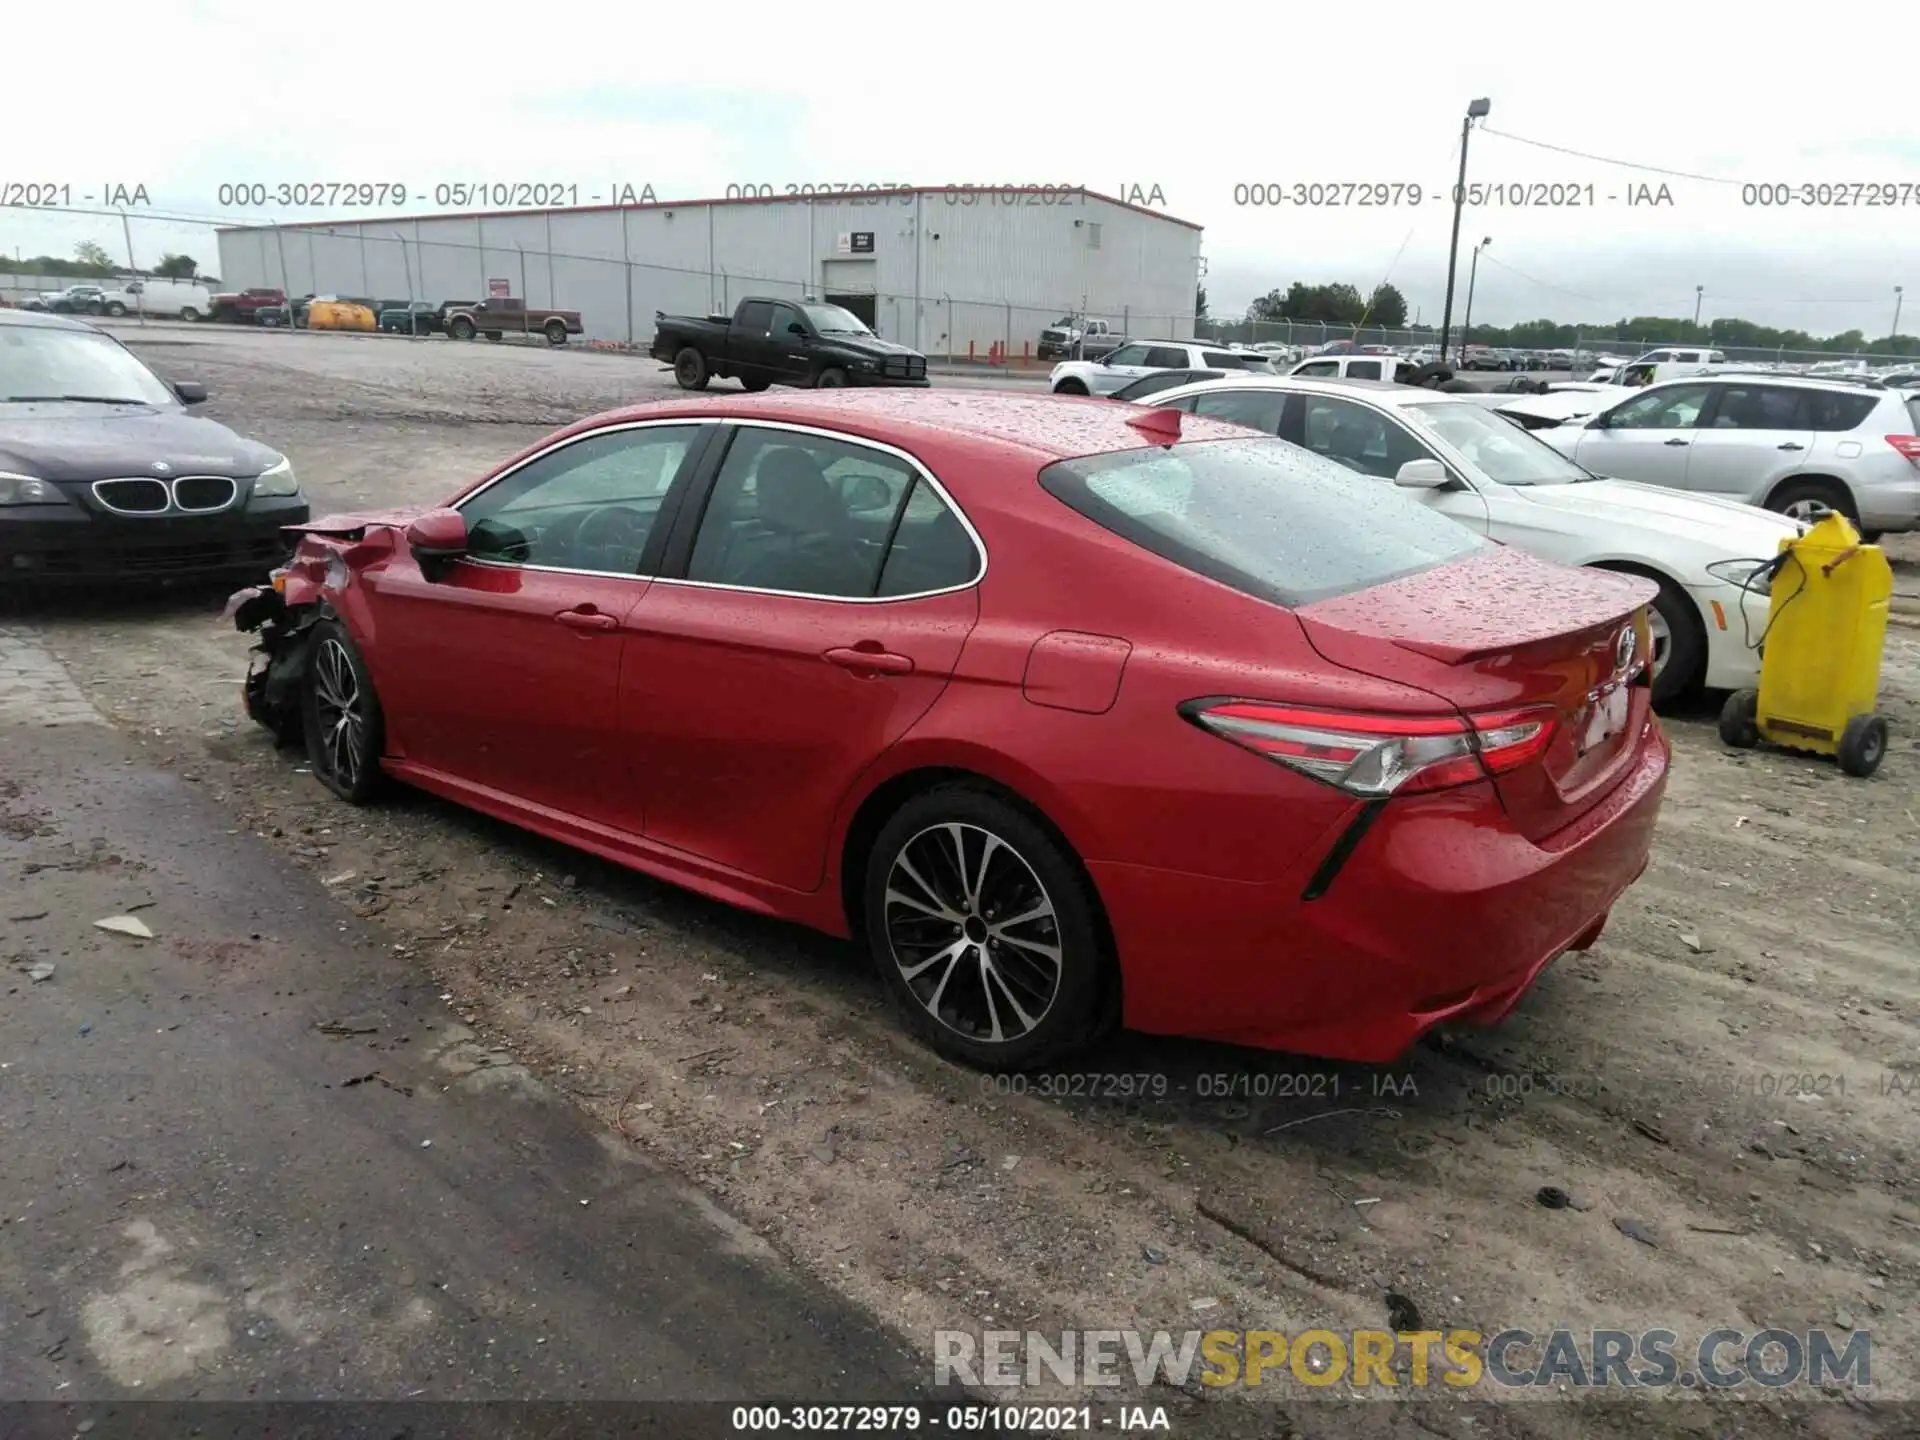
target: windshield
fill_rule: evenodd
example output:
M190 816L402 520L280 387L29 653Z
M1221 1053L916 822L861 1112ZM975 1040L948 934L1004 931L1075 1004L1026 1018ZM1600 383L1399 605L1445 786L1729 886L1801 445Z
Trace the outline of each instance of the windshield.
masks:
M89 331L14 325L0 326L0 403L40 400L78 399L168 407L177 403L168 387L127 350L108 336Z
M1592 474L1510 422L1477 405L1468 403L1408 405L1403 413L1453 447L1490 479L1505 485L1527 486L1577 483L1594 479Z
M872 334L869 328L856 316L842 307L822 304L808 304L802 307L809 322L818 333Z
M1040 483L1050 494L1101 527L1183 568L1263 600L1292 607L1381 584L1473 554L1489 543L1461 524L1371 477L1355 473L1278 439L1246 439L1135 449L1055 463L1041 470Z

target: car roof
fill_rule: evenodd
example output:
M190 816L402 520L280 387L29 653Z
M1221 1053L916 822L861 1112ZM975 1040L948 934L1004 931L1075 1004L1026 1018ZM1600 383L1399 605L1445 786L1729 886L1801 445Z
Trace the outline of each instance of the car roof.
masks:
M100 333L94 326L63 316L50 313L12 309L0 309L0 323L38 328L51 328Z
M1707 382L1722 383L1761 382L1770 385L1878 395L1886 393L1886 387L1875 381L1841 375L1819 376L1785 372L1743 371L1735 369L1671 378L1643 388L1654 389Z
M1102 398L969 391L874 388L730 395L658 401L607 412L568 426L567 435L607 425L686 414L689 419L774 421L821 427L913 450L915 442L938 444L964 441L982 448L1023 450L1041 463L1150 446L1158 443L1128 424L1149 408ZM1191 415L1183 418L1182 437L1189 440L1247 439L1245 427Z
M1232 376L1173 387L1148 397L1155 401L1163 402L1186 395L1228 390L1269 389L1285 392L1330 393L1364 392L1389 403L1478 403L1473 398L1458 392L1448 392L1388 381L1338 377L1300 376L1265 376L1250 372L1244 376Z

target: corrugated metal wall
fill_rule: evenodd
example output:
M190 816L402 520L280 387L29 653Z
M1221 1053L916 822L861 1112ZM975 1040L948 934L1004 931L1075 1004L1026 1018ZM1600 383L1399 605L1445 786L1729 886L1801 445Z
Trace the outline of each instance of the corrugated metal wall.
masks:
M872 200L670 204L623 210L566 211L222 231L219 238L224 283L231 288L278 286L293 294L353 294L379 299L483 299L490 280L502 280L531 306L578 309L589 338L644 342L652 333L654 313L729 311L746 294L798 295L822 290L828 260L871 258L877 278L877 321L881 333L934 354L984 354L998 341L1018 354L1057 315L1078 309L1124 321L1135 335L1191 336L1201 234L1193 228L1093 197L933 193Z

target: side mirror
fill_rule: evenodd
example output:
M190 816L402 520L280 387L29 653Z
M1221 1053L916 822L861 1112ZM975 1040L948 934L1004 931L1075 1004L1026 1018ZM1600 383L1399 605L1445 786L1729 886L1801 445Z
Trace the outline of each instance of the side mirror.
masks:
M1450 477L1442 463L1434 459L1416 459L1404 463L1395 474L1395 482L1397 486L1419 489L1437 489L1449 483Z
M796 335L804 336L808 334L807 328L801 322L795 321L789 323L787 329L788 333Z
M174 383L173 390L180 401L185 405L191 406L203 403L208 399L208 392L204 384L198 382L180 381Z
M443 509L428 512L410 523L405 530L406 539L416 558L424 564L453 559L468 552L467 522L457 510Z

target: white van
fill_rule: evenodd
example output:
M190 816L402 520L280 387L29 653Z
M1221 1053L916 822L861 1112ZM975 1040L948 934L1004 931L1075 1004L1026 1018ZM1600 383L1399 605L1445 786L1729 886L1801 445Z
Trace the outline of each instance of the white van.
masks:
M199 280L184 280L161 277L140 277L126 281L105 297L107 314L140 313L148 316L197 320L210 314L212 290Z

